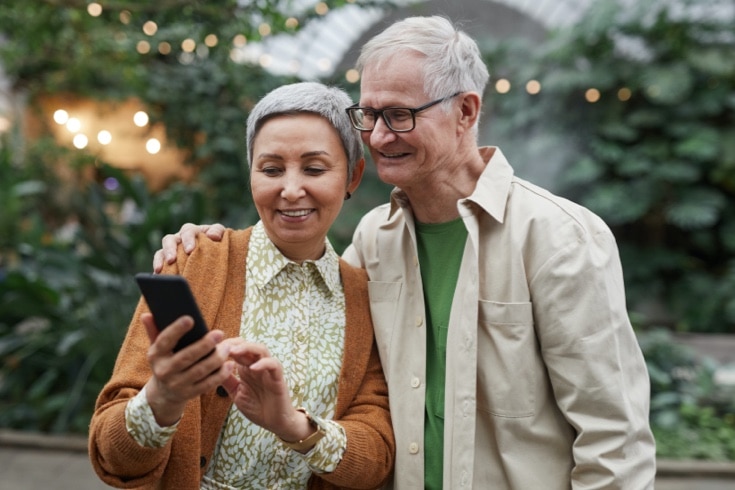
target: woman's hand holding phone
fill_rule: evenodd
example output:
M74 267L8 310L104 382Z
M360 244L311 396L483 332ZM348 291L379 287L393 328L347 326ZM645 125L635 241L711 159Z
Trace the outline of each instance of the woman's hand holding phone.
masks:
M175 353L174 346L193 326L192 318L183 316L161 330L156 325L152 315L146 312L140 317L151 342L147 355L152 375L146 385L146 396L158 424L162 426L171 426L179 420L188 401L214 389L228 380L232 375L235 365L233 361L228 361L230 346L229 342L222 342L225 334L218 330L209 331L204 337Z

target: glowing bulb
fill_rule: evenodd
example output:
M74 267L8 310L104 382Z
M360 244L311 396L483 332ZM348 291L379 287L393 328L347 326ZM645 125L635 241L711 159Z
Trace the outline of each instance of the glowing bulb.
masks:
M82 149L86 147L88 143L88 139L86 135L79 133L74 136L73 141L73 145L78 149Z
M90 3L87 7L88 14L93 17L97 17L101 15L102 11L102 7L99 3L93 2L95 3Z
M214 34L210 34L206 36L204 41L207 46L211 48L212 47L216 46L218 43L218 39L216 35Z
M593 103L598 102L601 96L601 95L599 90L594 88L589 88L585 93L585 98L588 102Z
M196 44L194 40L189 38L182 41L181 46L182 50L187 53L190 53L194 51L196 47Z
M70 132L75 133L79 132L81 128L81 122L76 118L69 118L66 123L66 127Z
M237 34L233 39L233 46L238 47L242 47L246 45L247 41L247 37L241 34Z
M147 125L149 120L148 114L142 111L137 111L139 112L136 112L133 118L134 124L139 127L143 127Z
M349 69L345 74L345 76L346 80L350 83L356 83L359 81L360 77L358 70L354 69Z
M146 143L146 150L151 154L156 154L160 151L161 147L161 144L158 139L154 138L150 138Z
M495 87L497 92L501 94L509 93L511 86L510 82L506 79L500 79L496 82Z
M63 125L69 120L69 116L68 112L62 109L61 109L54 111L53 117L54 121L59 125Z
M136 48L136 49L139 54L146 54L150 52L150 45L147 41L143 40L142 40L137 43Z
M328 5L324 2L318 2L314 8L317 14L322 16L327 14L329 9Z
M152 21L148 21L144 24L143 28L143 32L147 35L152 37L157 31L158 27L156 23Z
M109 144L112 140L112 136L110 132L106 130L102 130L97 134L97 139L100 144L105 145Z
M541 83L536 80L530 80L526 85L526 89L529 94L534 95L538 94L540 92L541 88Z

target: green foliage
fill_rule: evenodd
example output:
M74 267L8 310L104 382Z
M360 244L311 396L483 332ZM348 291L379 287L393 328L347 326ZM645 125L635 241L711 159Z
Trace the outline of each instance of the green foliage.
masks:
M675 3L647 0L630 4L612 0L595 2L576 26L555 33L540 50L502 44L487 57L503 75L514 80L539 79L543 91L534 96L516 91L493 99L499 124L509 117L512 131L526 135L554 135L556 152L567 160L561 175L565 186L559 191L597 213L612 227L622 249L627 287L633 310L643 303L660 302L671 318L673 328L682 331L732 332L735 326L732 268L735 249L732 234L735 229L735 65L731 59L735 48L735 23L730 19L697 16L697 2L686 0ZM586 90L593 88L600 93L596 103L585 101Z
M292 79L270 75L259 67L234 63L230 57L235 36L243 35L249 41L260 39L259 25L269 24L272 34L297 30L285 21L293 15L301 26L319 16L311 9L297 13L290 2L192 2L132 0L103 2L102 16L89 16L83 0L50 0L35 2L12 0L0 7L0 61L15 93L28 101L32 113L39 98L47 94L70 93L101 100L136 98L145 104L153 122L164 122L169 137L193 156L188 164L198 166L195 183L172 182L164 191L152 193L139 175L115 170L89 153L60 148L47 133L26 142L16 131L0 140L0 394L0 427L57 432L85 432L97 394L108 377L139 294L132 279L135 272L150 270L153 251L159 248L162 235L175 231L185 222L221 222L238 228L254 223L257 217L248 192L245 150L245 123L249 109L267 91ZM358 217L388 194L372 172L363 186L380 190L379 196L357 195L347 205L332 233L336 250L344 250ZM180 46L185 38L195 39L198 49L186 54ZM146 21L155 21L159 30L148 36L142 29ZM218 36L218 44L205 47L204 38L212 33ZM171 54L158 53L159 43L169 43ZM136 47L146 41L151 51L140 55ZM336 0L325 3L334 9L348 2Z
M3 215L3 240L0 252L0 401L0 426L54 432L85 432L96 396L111 372L112 366L139 294L132 278L136 272L151 269L151 251L158 247L162 235L187 220L202 221L209 213L207 202L201 189L177 185L153 196L140 178L130 179L118 170L94 163L67 150L45 144L29 153L43 161L57 161L67 156L78 172L72 184L46 172L46 168L12 164L7 140L0 145L0 181L7 206ZM65 208L59 209L57 192L70 184L73 189L63 200ZM120 186L112 191L104 186L116 181ZM94 178L83 177L90 170L94 170ZM42 180L45 186L33 185Z
M639 339L648 367L651 384L651 424L657 443L658 457L681 459L735 460L735 388L715 384L714 375L717 365L714 361L700 358L690 349L675 341L670 333L663 329L653 329L639 334Z

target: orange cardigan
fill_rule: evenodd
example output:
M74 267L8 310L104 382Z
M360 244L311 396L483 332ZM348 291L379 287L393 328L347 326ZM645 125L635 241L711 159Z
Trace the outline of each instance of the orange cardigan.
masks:
M149 309L141 299L137 307L117 359L112 376L99 395L89 431L89 455L95 471L106 484L121 488L198 490L231 404L230 398L222 388L189 401L174 437L163 448L145 448L138 445L126 431L124 412L127 402L141 390L152 374L145 356L150 343L138 317ZM343 458L333 473L311 476L308 489L363 488L378 488L387 481L392 471L395 454L395 443L390 420L387 388L373 335L367 288L367 276L364 270L355 268L340 259L340 271L344 287L346 306L346 325L343 363L340 375L335 419L345 428L348 444ZM189 257L180 248L176 263L166 267L163 273L182 275L188 279L208 326L225 331L226 338L238 336L245 291L245 263L251 229L237 231L229 229L221 241L199 240L196 248Z

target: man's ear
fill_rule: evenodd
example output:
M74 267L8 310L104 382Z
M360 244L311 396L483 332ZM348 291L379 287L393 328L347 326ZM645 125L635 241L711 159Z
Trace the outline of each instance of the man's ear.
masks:
M460 94L461 101L460 110L460 118L459 123L461 127L468 130L475 126L480 115L482 102L481 96L475 92L470 91Z

